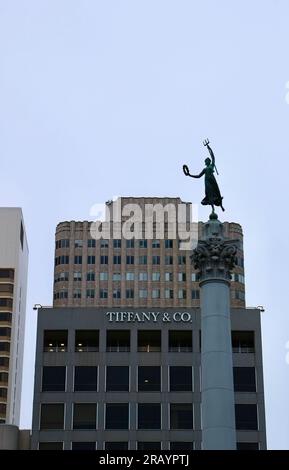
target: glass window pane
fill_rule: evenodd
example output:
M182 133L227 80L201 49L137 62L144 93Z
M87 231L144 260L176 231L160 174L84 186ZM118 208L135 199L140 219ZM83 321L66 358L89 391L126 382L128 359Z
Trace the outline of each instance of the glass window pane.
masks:
M106 379L106 391L129 391L129 367L127 366L107 366L106 371L107 372Z
M73 412L73 429L96 429L96 419L97 403L74 403Z
M186 404L180 403L182 404L170 404L170 428L173 429L193 429L193 406L190 402L190 404Z
M62 366L44 366L43 368L42 385L42 391L65 391L66 371L66 367Z
M129 407L128 403L107 403L106 406L106 429L128 429L128 425Z
M171 366L170 369L170 391L192 391L192 367L188 366Z
M161 429L161 403L145 403L143 404L138 404L138 429Z
M138 390L141 391L160 391L161 389L161 368L158 366L139 366L138 369Z
M98 370L97 366L76 366L75 368L74 385L74 391L97 391L97 386Z
M52 404L42 404L41 407L40 430L47 429L55 430L56 429L64 429L64 404Z

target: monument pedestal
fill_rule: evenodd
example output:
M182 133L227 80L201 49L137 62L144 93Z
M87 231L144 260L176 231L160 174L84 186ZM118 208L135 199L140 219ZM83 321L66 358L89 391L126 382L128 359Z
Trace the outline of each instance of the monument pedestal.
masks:
M204 225L204 233L192 255L192 260L199 272L200 280L201 316L201 396L202 426L202 445L204 450L236 450L235 414L231 333L230 308L230 275L235 263L238 241L225 239L223 235L223 226L216 217L212 218Z

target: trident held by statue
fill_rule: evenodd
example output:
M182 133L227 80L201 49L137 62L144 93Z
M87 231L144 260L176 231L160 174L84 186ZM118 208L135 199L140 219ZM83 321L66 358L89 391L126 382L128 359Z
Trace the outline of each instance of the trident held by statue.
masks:
M206 139L203 141L203 145L206 147L208 147L210 143L209 140L210 139ZM216 165L214 163L214 167L216 171L217 175L219 175Z

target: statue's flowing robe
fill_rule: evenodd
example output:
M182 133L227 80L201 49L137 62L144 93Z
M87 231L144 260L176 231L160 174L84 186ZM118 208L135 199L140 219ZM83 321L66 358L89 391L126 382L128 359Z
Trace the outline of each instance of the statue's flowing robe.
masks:
M210 164L209 166L204 169L205 177L205 197L200 204L205 205L209 205L222 206L222 198L217 182L213 173L214 173L214 165Z

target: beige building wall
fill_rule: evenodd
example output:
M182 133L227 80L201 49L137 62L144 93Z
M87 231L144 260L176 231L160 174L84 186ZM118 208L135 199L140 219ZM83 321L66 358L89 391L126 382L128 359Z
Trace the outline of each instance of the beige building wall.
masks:
M148 204L172 205L178 218L181 203L187 216L184 229L189 227L190 220L189 216L191 204L182 202L180 198L131 198L118 198L119 222L109 224L111 235L103 240L93 240L91 236L92 221L80 221L60 222L56 229L55 267L54 278L54 306L78 306L146 307L152 308L161 307L199 307L199 285L196 273L190 259L191 249L181 250L178 232L174 238L171 219L164 215L165 238L145 239L144 214ZM239 224L224 222L225 234L228 238L241 240L238 255L238 264L234 271L231 287L231 307L245 307L243 240L242 228ZM140 207L143 218L136 218L135 226L141 227L143 231L141 239L128 240L123 237L121 231L129 217L122 214L129 204L136 204ZM201 222L193 226L201 233L203 224ZM156 220L153 226L154 233L160 226ZM107 203L107 211L112 211L112 204ZM113 239L113 230L120 232Z
M19 426L20 414L22 379L26 301L28 258L28 248L21 208L0 208L0 424L6 423Z

